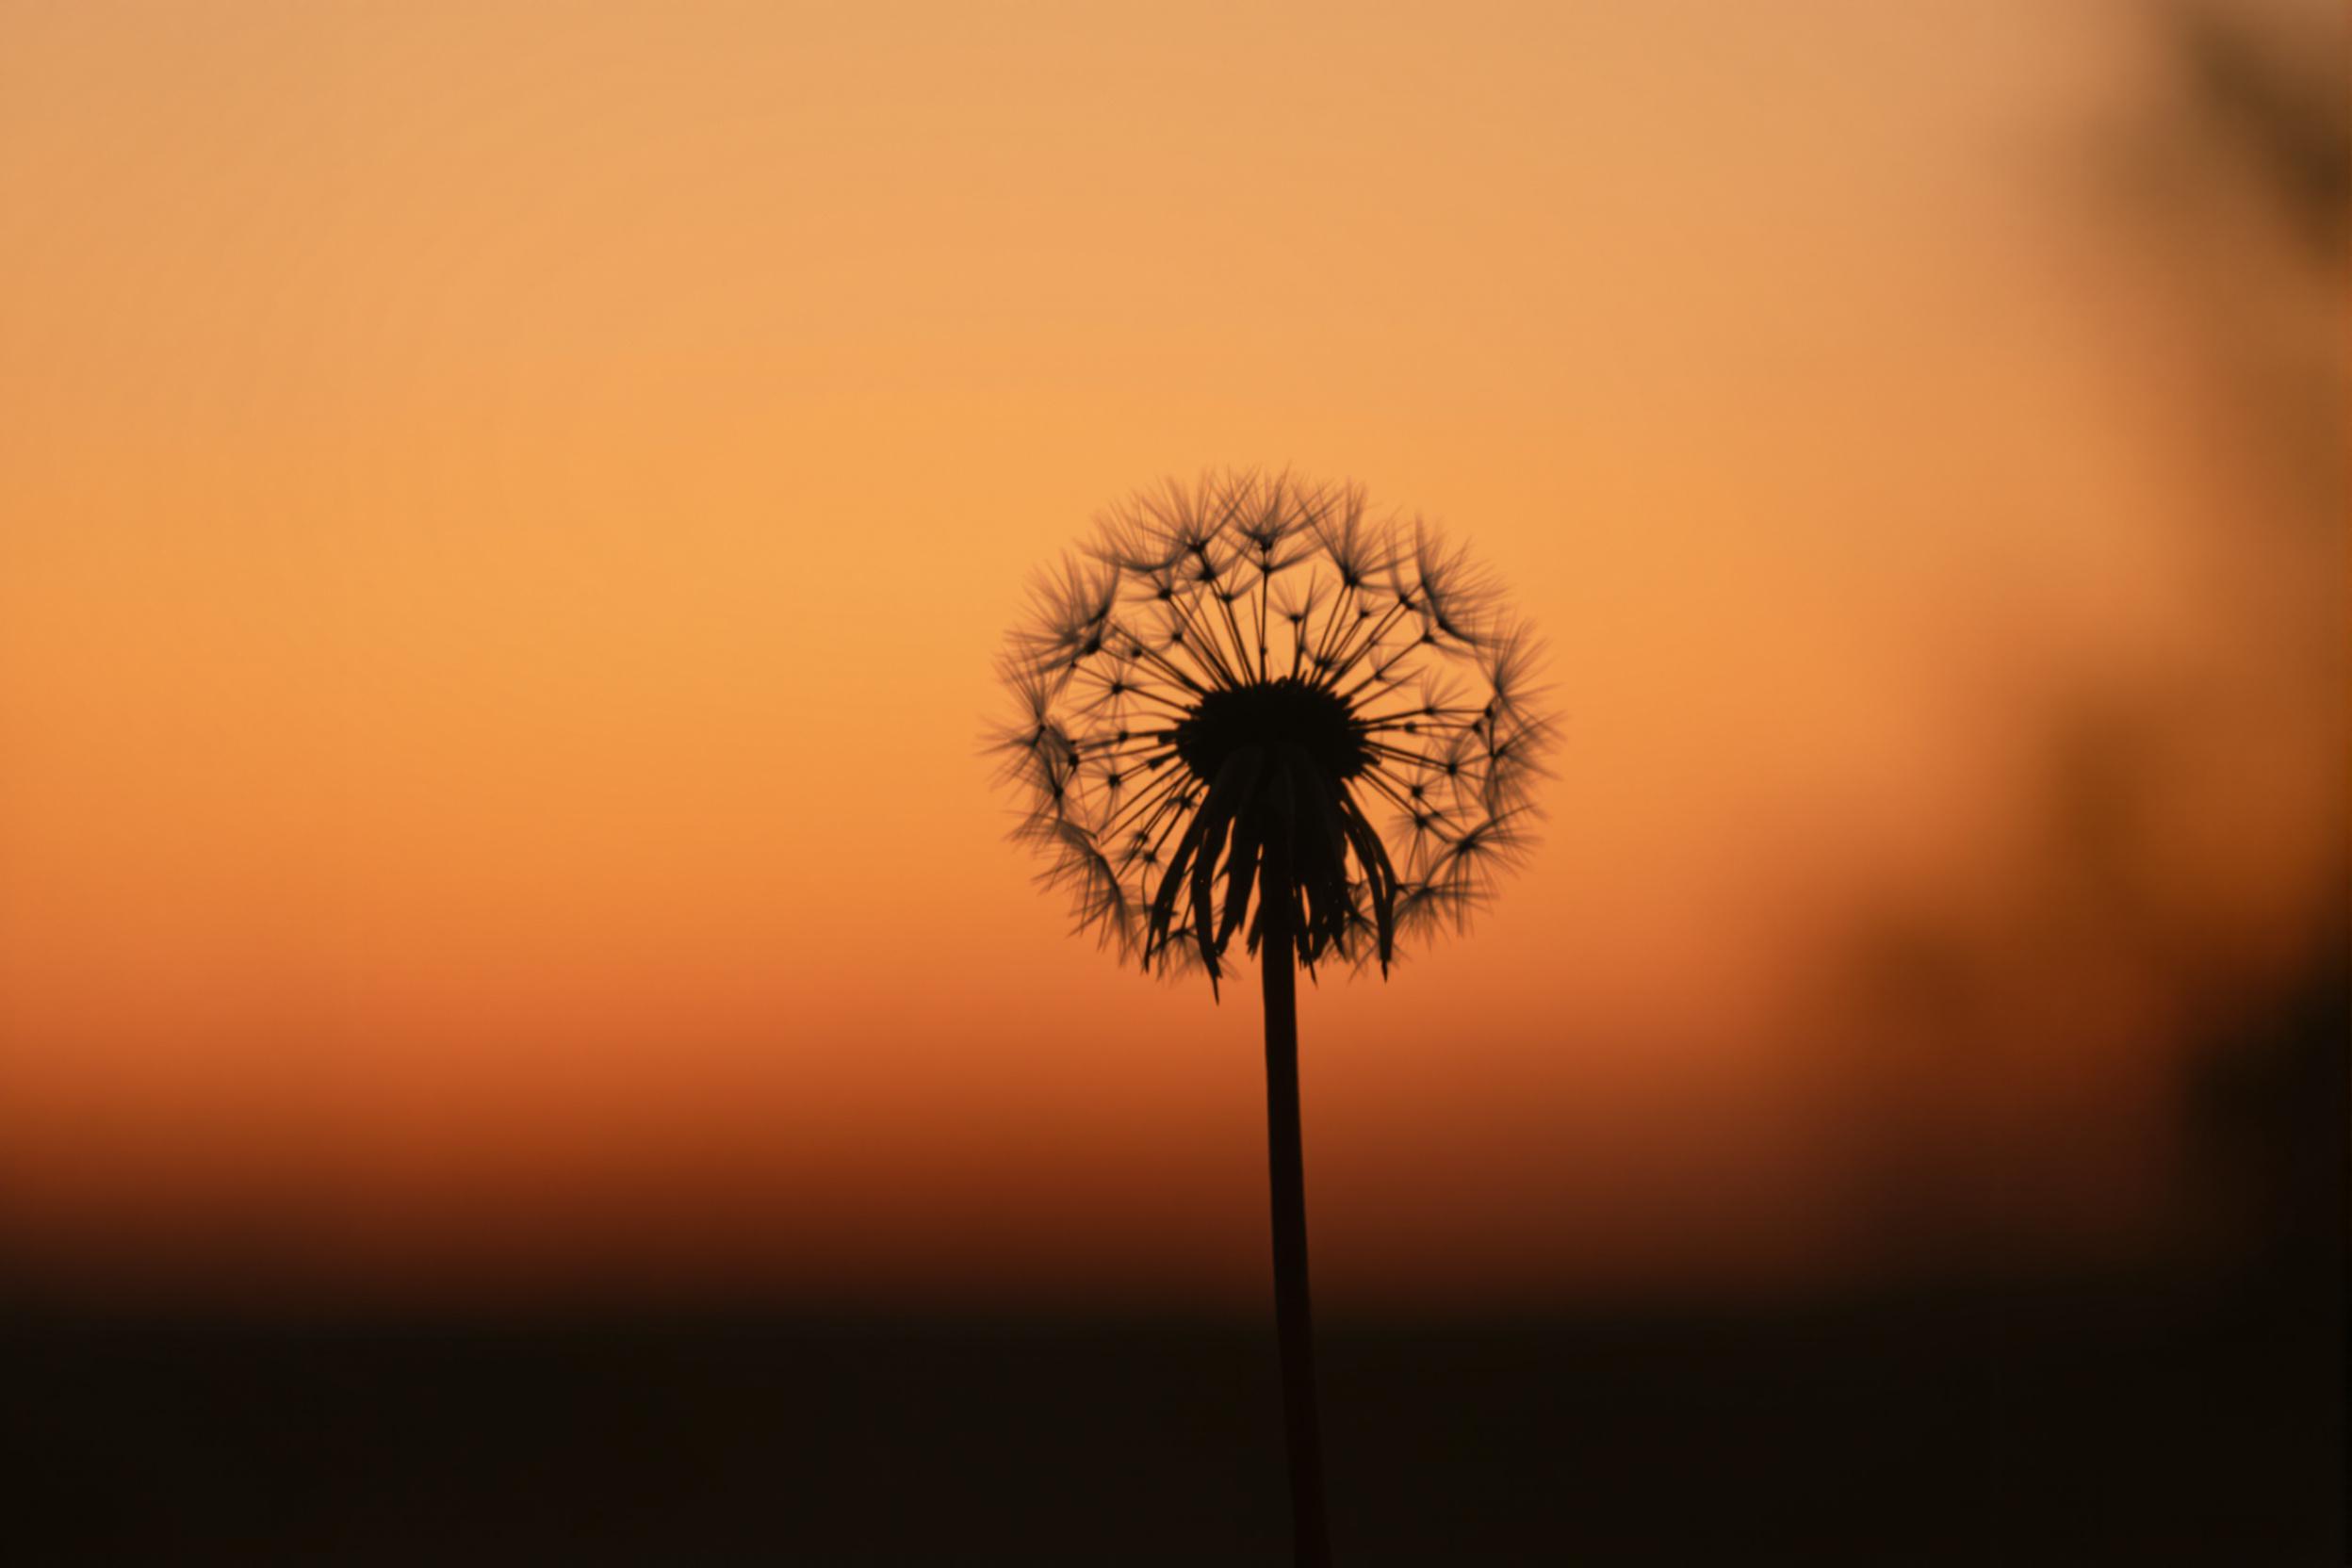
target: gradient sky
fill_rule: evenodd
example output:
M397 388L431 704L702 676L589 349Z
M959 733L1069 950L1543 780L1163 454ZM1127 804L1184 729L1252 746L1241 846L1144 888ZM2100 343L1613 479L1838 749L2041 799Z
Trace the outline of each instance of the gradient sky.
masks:
M1329 977L1301 1000L1317 1289L1338 1308L1540 1301L1603 1288L1769 1288L1872 1274L1919 1247L2090 1255L2179 1229L2178 1072L2194 1017L2255 999L2293 964L2343 862L2332 497L2250 455L2230 368L2301 355L2340 394L2335 312L2238 211L2242 182L2180 139L2163 34L2129 7L1626 0L1600 6L575 5L128 4L0 5L0 1248L25 1280L396 1291L760 1289L816 1299L1255 1301L1264 1292L1263 1107L1255 1002L1122 972L1034 888L978 740L999 703L989 662L1036 568L1132 487L1230 462L1348 478L1468 537L1547 635L1563 734L1543 849L1474 938L1415 957L1386 987ZM2171 178L2154 210L2119 168Z

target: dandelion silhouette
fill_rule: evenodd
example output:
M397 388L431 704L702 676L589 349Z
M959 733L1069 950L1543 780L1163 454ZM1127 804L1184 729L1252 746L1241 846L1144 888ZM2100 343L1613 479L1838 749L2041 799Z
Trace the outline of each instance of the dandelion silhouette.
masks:
M1028 800L1018 832L1050 858L1041 881L1072 891L1081 926L1154 973L1205 972L1215 990L1235 936L1262 960L1278 1314L1297 1561L1328 1563L1313 1365L1298 1107L1295 970L1333 960L1388 970L1403 944L1465 923L1523 849L1548 722L1529 706L1537 643L1504 609L1495 581L1423 521L1372 518L1361 486L1305 483L1286 474L1224 473L1138 494L1099 519L1097 538L1037 583L1030 622L1014 633L1000 668L1021 710L991 742Z

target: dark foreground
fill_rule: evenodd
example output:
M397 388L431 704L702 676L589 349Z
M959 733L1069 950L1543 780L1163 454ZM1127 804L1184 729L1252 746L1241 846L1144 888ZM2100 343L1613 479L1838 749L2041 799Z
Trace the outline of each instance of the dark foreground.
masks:
M7 1318L0 1454L8 1465L9 1557L18 1562L1278 1564L1285 1560L1280 1396L1270 1329L1091 1322L832 1324L726 1316L405 1324L103 1320L18 1312ZM2052 1284L1776 1314L1327 1331L1322 1339L1334 1534L1342 1563L2333 1564L2341 1560L2341 1363L2333 1278L2307 1275L2228 1285L2148 1280Z

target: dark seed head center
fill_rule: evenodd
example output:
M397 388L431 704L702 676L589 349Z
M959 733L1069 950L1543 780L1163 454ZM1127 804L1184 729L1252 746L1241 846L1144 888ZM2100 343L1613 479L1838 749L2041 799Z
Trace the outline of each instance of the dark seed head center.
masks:
M1297 745L1332 779L1345 780L1364 771L1371 758L1354 723L1351 707L1339 695L1298 678L1284 678L1208 692L1175 727L1174 743L1180 758L1199 779L1213 780L1232 755L1245 746Z

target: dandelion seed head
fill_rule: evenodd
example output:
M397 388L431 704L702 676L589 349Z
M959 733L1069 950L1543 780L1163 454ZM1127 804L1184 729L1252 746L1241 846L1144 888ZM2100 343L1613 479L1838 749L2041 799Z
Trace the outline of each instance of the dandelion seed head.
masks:
M1271 937L1309 967L1330 957L1387 967L1406 942L1462 928L1527 848L1531 787L1552 730L1535 706L1540 644L1504 611L1495 580L1430 523L1375 516L1362 488L1240 470L1142 490L1098 515L1094 538L1033 582L1030 609L999 664L1013 715L989 733L1003 783L1021 799L1018 837L1047 859L1040 882L1070 894L1079 928L1158 973L1206 972L1214 985L1233 941L1254 953Z

